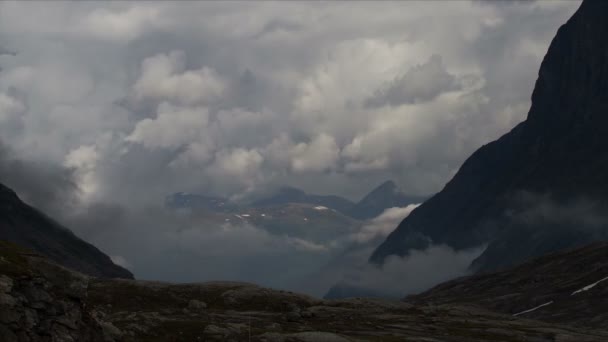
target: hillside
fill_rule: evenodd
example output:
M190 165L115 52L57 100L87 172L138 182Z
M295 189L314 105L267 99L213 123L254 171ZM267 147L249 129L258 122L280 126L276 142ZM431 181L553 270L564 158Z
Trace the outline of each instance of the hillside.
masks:
M127 270L113 263L109 257L92 245L80 239L69 230L37 210L21 201L14 191L0 184L0 239L10 241L29 248L64 266L92 276L112 278L133 278L132 274Z
M606 332L562 326L493 313L469 306L444 305L440 306L412 305L407 303L361 299L326 301L293 293L262 288L250 284L232 283L171 284L130 280L95 279L67 270L40 256L9 243L0 242L0 316L0 335L4 341L38 341L46 339L54 341L245 341L331 341L335 342L366 341L575 341L583 342L605 341L608 337Z

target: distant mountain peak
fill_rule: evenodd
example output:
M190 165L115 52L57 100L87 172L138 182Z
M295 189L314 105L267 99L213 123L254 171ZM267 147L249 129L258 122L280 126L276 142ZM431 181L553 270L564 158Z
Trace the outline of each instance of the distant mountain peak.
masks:
M376 191L400 191L399 187L397 185L394 181L390 180L388 180L379 185L374 191L373 189L372 193Z

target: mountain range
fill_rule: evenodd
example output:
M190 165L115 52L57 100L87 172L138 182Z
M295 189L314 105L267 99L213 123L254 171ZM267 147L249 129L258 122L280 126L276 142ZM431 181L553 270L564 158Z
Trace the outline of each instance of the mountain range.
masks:
M323 195L309 194L300 189L292 187L282 187L275 192L247 202L236 203L227 198L193 193L179 192L166 197L165 202L166 206L176 209L182 208L201 209L217 212L230 212L255 208L276 207L296 203L329 208L357 220L367 220L378 216L386 209L394 207L404 207L411 204L419 204L425 200L428 196L409 196L394 183L390 180L381 184L356 203L342 197L334 195Z

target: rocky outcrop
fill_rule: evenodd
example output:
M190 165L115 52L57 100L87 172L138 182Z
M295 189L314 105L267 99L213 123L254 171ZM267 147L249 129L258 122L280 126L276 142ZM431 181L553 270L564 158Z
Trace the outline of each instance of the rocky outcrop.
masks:
M15 192L0 183L0 238L29 248L51 259L64 266L92 276L114 278L133 278L132 274L127 270L113 263L110 258L94 246L79 238L69 230L34 208L21 201Z
M228 282L216 282L196 284L176 284L118 279L94 279L66 269L38 255L8 243L0 244L0 341L254 341L278 342L313 341L463 341L568 341L591 342L608 340L607 332L558 325L494 313L476 307L464 305L414 305L397 301L362 299L322 300L294 293L268 289L249 284Z
M75 273L55 264L46 262L42 257L25 251L5 242L0 243L0 340L8 342L29 341L104 341L104 330L100 322L87 311L85 304L89 278L85 276Z
M411 213L372 255L370 261L380 264L390 255L406 256L413 249L426 249L432 244L446 244L458 250L488 244L488 248L474 264L476 270L489 270L518 263L531 257L562 248L571 247L608 238L608 220L600 219L590 223L587 218L595 216L602 217L608 205L608 85L608 1L586 0L568 22L559 29L542 63L532 98L532 103L527 119L501 138L482 147L467 159L453 179L441 191ZM572 210L567 220L553 220L545 208L555 208L557 213L573 209L580 209L587 205L593 212ZM540 214L532 216L536 208Z

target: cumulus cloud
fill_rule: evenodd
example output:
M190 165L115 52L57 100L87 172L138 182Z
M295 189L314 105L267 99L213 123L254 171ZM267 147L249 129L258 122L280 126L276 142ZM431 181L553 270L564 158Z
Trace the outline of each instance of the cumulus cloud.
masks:
M177 107L167 103L162 103L159 107L157 117L153 119L147 118L137 123L133 131L124 139L128 142L138 143L150 149L163 148L176 149L190 142L198 140L204 132L208 122L208 113L206 108L202 107Z
M373 96L366 101L366 106L377 107L384 105L398 106L404 104L410 104L429 101L432 100L444 92L459 90L461 86L458 82L456 77L445 70L441 56L437 55L432 55L426 63L414 66L404 74L385 84L381 88L377 90Z
M329 170L333 167L338 159L339 153L339 148L333 138L325 134L321 134L313 138L314 139L309 143L300 143L294 146L293 147L291 152L292 156L291 164L292 168L295 172L301 172L314 171L321 172Z
M172 101L179 104L188 105L206 103L219 97L225 87L224 82L214 70L207 67L195 70L186 70L186 66L185 55L183 51L173 51L168 54L162 54L147 58L142 62L141 73L140 77L133 86L133 95L137 101L142 101L148 99L152 99L158 101Z
M396 179L409 193L426 194L439 190L468 154L480 145L501 135L524 117L539 61L556 29L578 5L572 2L496 7L463 2L447 4L438 9L433 3L382 3L349 7L349 16L344 16L344 5L295 3L275 5L194 3L187 6L153 3L58 5L1 4L0 40L21 53L0 60L3 72L0 82L0 92L16 89L27 112L21 116L25 135L6 140L23 154L62 161L70 151L96 142L102 134L112 134L116 139L145 146L141 155L134 156L138 149L130 149L130 160L152 159L146 164L159 164L156 182L186 189L197 176L202 184L218 184L215 190L229 196L250 189L251 183L238 187L211 179L222 175L200 170L233 150L257 151L262 157L257 187L275 186L286 183L353 197L361 196L369 187L388 178ZM449 30L436 25L430 28L419 18L428 14L441 19ZM100 176L104 188L125 186L121 181ZM101 152L100 159L116 160L121 156ZM285 19L288 12L309 14ZM20 17L36 18L26 25ZM119 170L109 172L120 178Z

